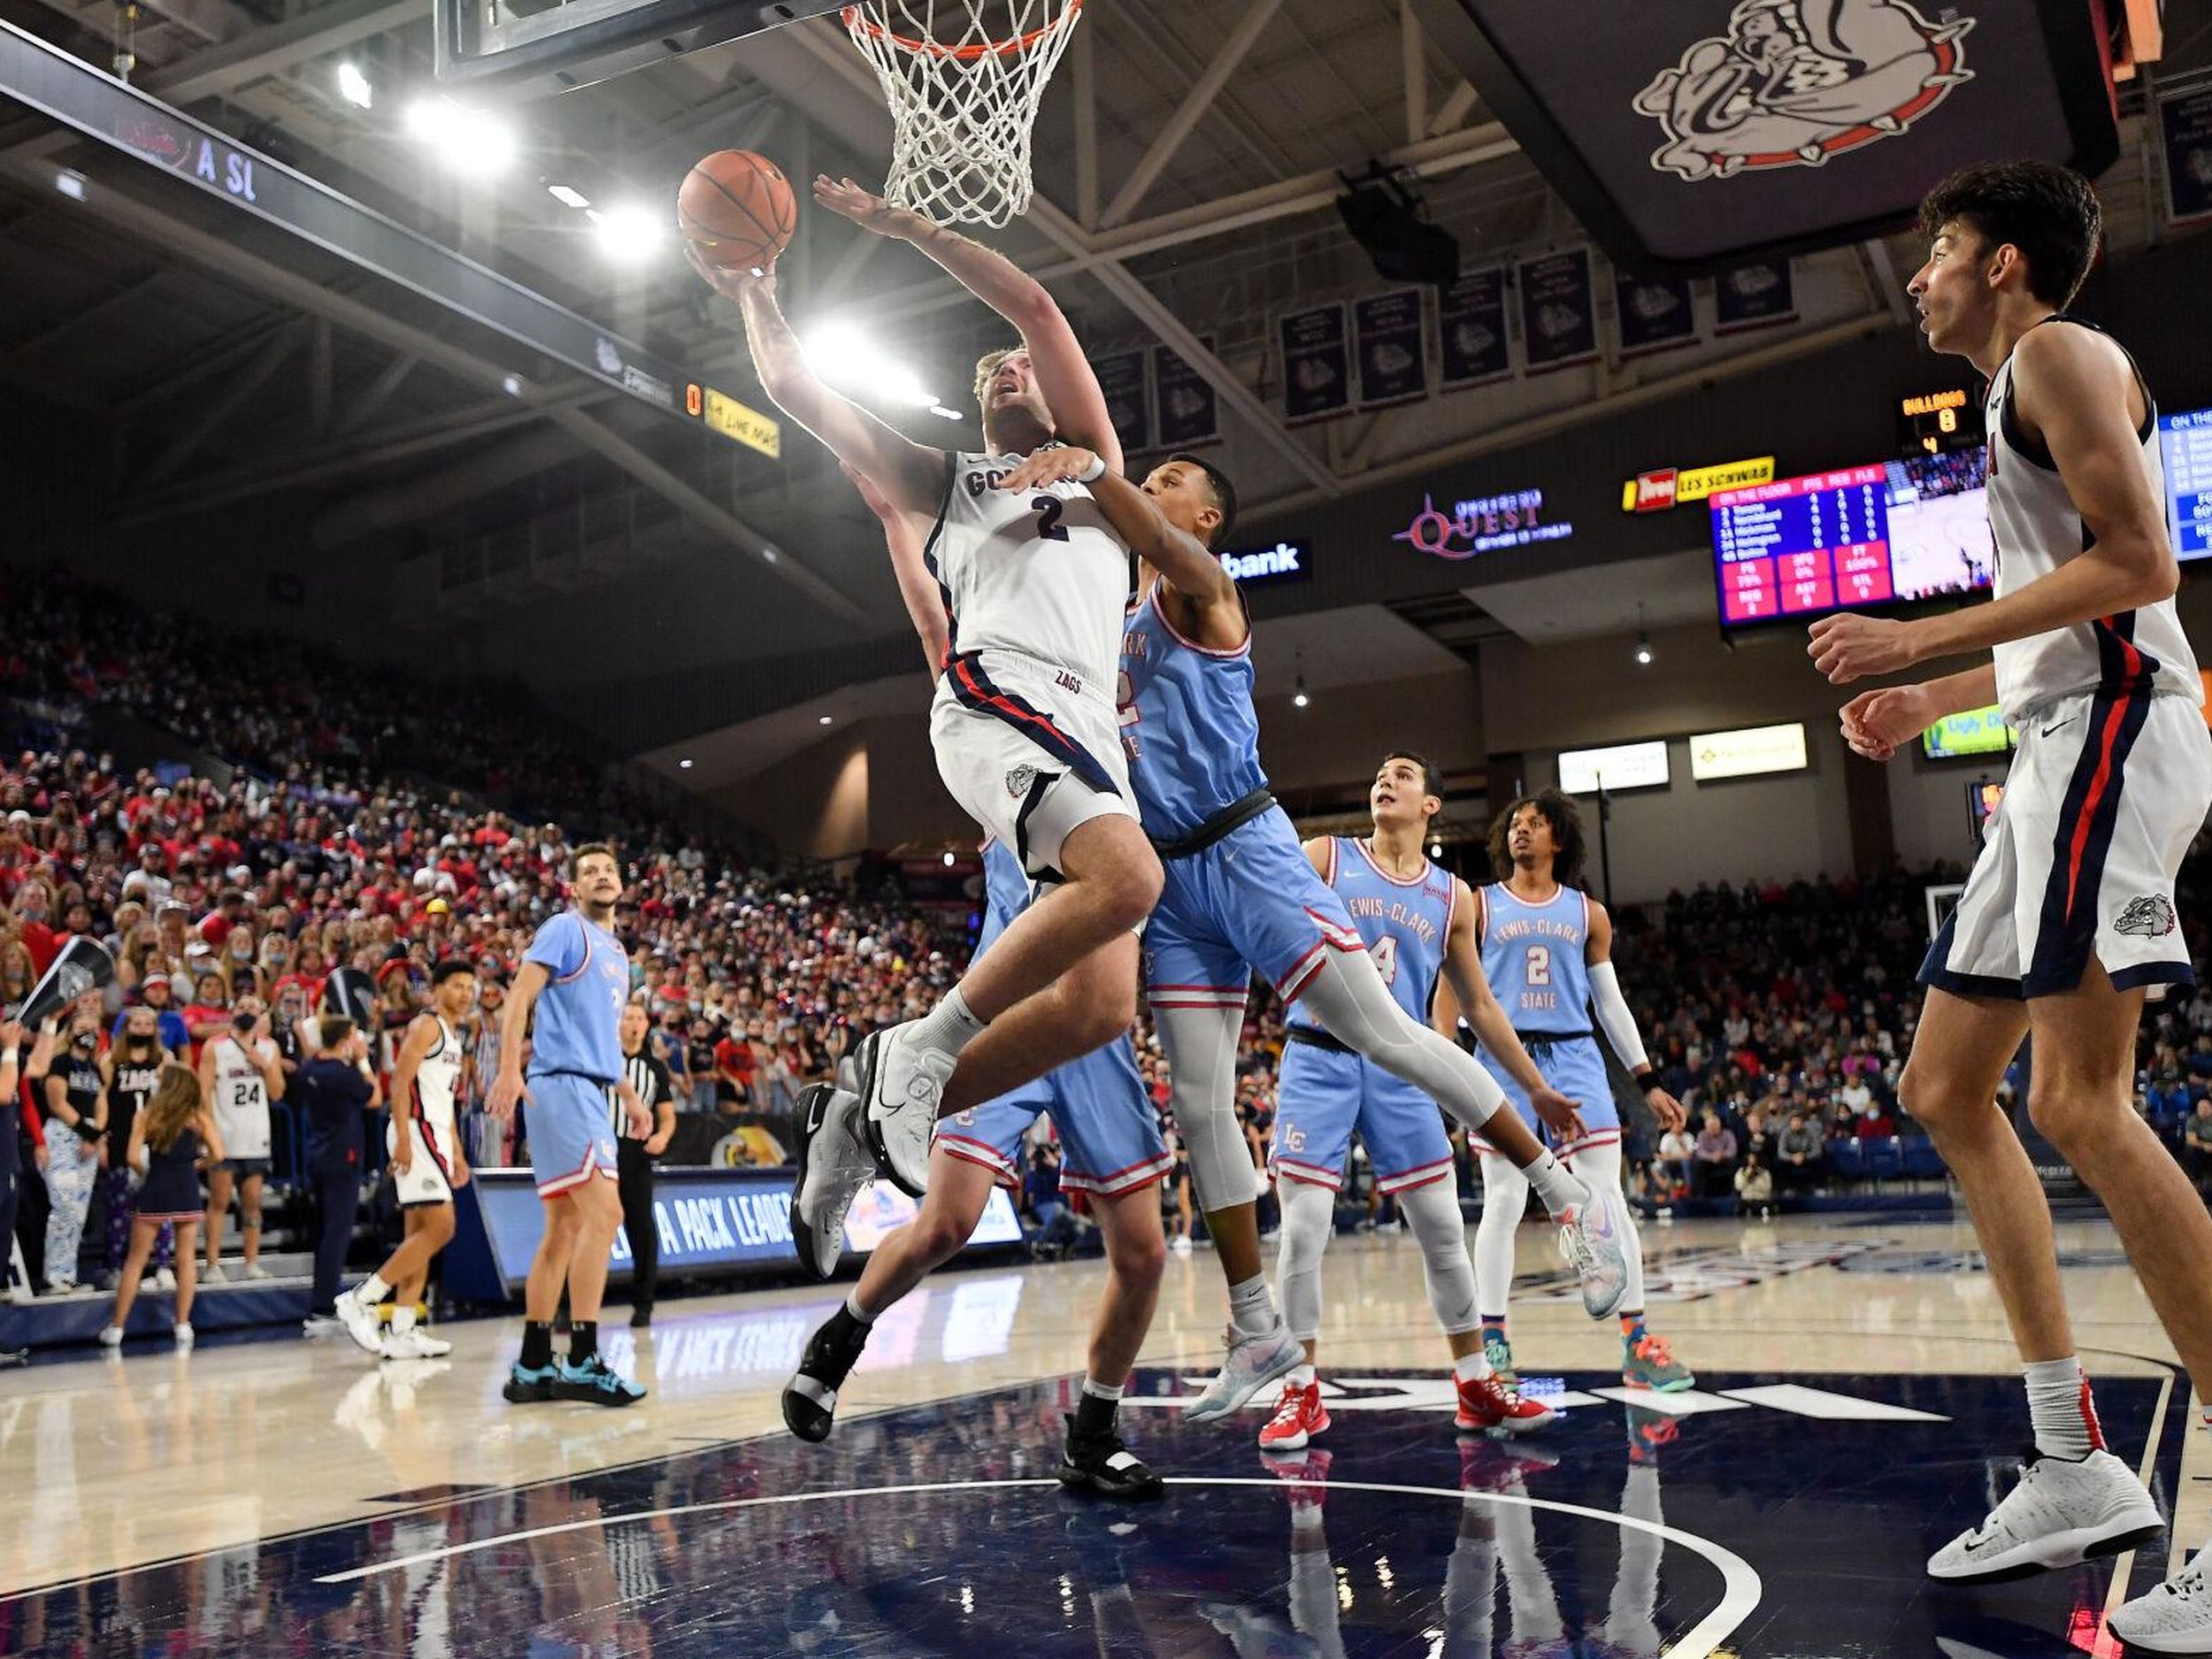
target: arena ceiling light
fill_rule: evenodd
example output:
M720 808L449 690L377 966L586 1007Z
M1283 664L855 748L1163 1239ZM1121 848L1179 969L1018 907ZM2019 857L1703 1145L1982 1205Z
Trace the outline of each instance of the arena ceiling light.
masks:
M336 73L338 92L344 101L364 110L371 109L373 104L373 88L366 75L359 66L349 60L339 65Z
M489 114L464 107L444 97L427 97L417 100L405 112L407 131L449 169L468 177L483 178L494 177L512 163L518 145L511 128Z
M548 193L565 206L578 210L588 209L591 205L588 198L580 192L565 184L551 184L547 187Z
M810 330L803 342L805 353L816 373L826 383L870 402L885 403L947 413L934 394L924 389L913 370L890 358L859 329L842 323L827 323Z
M635 204L625 204L603 209L586 209L594 224L594 236L603 254L619 263L633 264L644 260L663 248L666 239L664 223L666 215L656 214Z

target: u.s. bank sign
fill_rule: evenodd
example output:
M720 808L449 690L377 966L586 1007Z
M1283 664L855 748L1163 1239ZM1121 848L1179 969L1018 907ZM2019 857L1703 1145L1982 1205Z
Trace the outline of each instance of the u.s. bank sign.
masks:
M1225 550L1220 556L1224 567L1234 580L1245 585L1310 580L1313 570L1312 549L1303 541L1281 540L1271 547Z

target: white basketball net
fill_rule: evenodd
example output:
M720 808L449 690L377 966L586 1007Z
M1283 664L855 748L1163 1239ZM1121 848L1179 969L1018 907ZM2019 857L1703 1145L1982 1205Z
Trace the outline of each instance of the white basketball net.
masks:
M1066 46L1084 0L865 0L841 13L849 32L874 67L890 107L895 128L894 150L885 192L887 200L942 224L965 222L1000 227L1027 210L1032 196L1032 132L1042 93Z

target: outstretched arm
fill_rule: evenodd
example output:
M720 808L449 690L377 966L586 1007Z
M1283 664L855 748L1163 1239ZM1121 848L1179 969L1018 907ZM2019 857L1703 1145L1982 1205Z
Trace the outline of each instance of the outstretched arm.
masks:
M887 549L905 607L921 641L933 681L941 674L950 646L950 629L941 589L928 568L912 518L895 511L867 476L847 462L841 468L882 524Z
M1027 457L1001 482L1000 488L1016 493L1061 481L1083 481L1115 530L1139 557L1159 572L1199 611L1222 606L1234 611L1240 604L1234 582L1217 557L1195 537L1170 522L1148 494L1120 475L1108 460L1106 471L1094 479L1085 476L1104 457L1084 448L1062 447L1039 451Z
M895 207L847 179L833 182L825 175L814 180L815 202L875 234L910 242L1019 330L1038 386L1053 417L1056 436L1065 442L1082 445L1104 457L1110 470L1119 472L1124 460L1101 388L1065 316L1043 286L997 252L908 210Z
M894 507L913 512L933 511L941 493L944 462L942 452L918 446L823 383L808 362L803 350L776 302L773 268L759 273L711 265L687 246L686 257L710 287L739 304L753 362L766 393L780 410L811 433L841 460L872 479Z

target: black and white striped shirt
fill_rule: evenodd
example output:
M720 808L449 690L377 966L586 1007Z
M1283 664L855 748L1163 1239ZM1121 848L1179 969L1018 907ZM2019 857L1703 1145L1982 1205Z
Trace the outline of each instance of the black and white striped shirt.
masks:
M660 1104L674 1100L674 1091L665 1065L643 1048L639 1053L623 1056L624 1076L656 1119ZM614 1132L618 1139L646 1139L630 1135L626 1114L622 1109L616 1090L611 1087L608 1095Z

